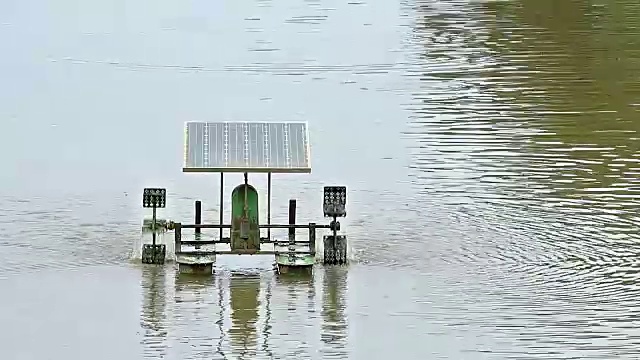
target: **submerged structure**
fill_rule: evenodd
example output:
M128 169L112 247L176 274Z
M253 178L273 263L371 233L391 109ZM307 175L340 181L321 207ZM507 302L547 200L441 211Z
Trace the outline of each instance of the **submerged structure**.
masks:
M203 224L201 220L201 202L195 201L195 222L191 224L156 219L156 208L166 207L166 190L161 188L145 189L143 195L143 207L153 209L153 216L148 226L153 234L152 244L143 244L142 263L163 264L166 256L166 245L156 243L156 233L158 229L173 231L175 238L175 256L181 273L212 274L217 254L253 255L273 255L280 274L294 270L310 271L316 260L316 234L318 230L330 230L329 234L323 236L323 255L324 265L347 264L347 241L345 235L339 235L340 223L337 218L346 216L346 186L324 186L323 215L332 219L324 224L316 223L296 224L296 199L289 200L289 224L271 224L271 204L272 174L311 173L309 136L307 124L302 122L187 122L185 132L185 148L183 173L219 173L220 202L219 207L219 222L215 224ZM224 173L244 173L244 182L236 186L231 194L230 222L224 223ZM249 174L266 174L268 186L266 223L261 222L258 191L249 182ZM271 236L271 229L288 229L287 239L276 239ZM207 239L200 229L219 229L218 236ZM183 240L184 229L194 229L196 236L194 240ZM296 237L296 229L306 229L309 235L303 240ZM229 244L229 250L216 250L216 244ZM264 244L273 244L273 250L262 249ZM211 244L215 249L202 249ZM261 229L266 229L266 236L262 236Z

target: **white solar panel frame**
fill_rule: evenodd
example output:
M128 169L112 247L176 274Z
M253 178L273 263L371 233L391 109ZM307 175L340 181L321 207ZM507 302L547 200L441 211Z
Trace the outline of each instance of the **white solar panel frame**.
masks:
M311 158L308 122L203 122L191 121L185 123L184 156L183 172L211 173L232 172L311 173ZM291 136L304 143L300 146L296 147L294 152L291 146ZM270 136L283 136L282 141L271 141ZM274 155L277 160L273 161Z

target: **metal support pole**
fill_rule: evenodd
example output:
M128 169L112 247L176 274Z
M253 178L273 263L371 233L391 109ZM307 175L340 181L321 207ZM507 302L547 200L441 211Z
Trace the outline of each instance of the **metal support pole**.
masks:
M268 195L267 210L267 224L270 225L271 223L271 194L272 178L272 174L270 171L268 174L268 190L267 197ZM267 237L268 241L271 241L271 230L269 227L267 230Z
M291 262L295 261L295 226L290 226L288 230L288 236L289 240L288 245L288 251L289 259ZM295 225L296 219L296 199L290 199L289 204L289 225Z
M202 224L201 209L201 201L197 200L196 202L195 200L195 224L198 225ZM195 231L196 235L199 235L201 232L201 228L196 228Z
M244 197L243 216L246 218L248 218L248 173L245 172L244 175Z
M309 226L309 241L310 251L314 256L316 252L316 224L314 223L310 223Z
M335 225L333 228L333 235L332 244L332 248L335 249L337 242L337 228ZM333 223L335 224L337 220L337 217L335 216L333 216Z
M222 225L224 220L223 221L224 214L223 212L224 206L223 207L224 202L224 173L220 172L220 196L219 217L219 224ZM219 240L223 240L223 230L224 229L220 228L219 233Z
M174 226L174 231L175 239L174 237L175 244L174 249L174 253L177 254L181 252L181 236L182 224L180 223L175 223Z
M199 200L195 202L195 224L199 226L202 222L201 207L201 200L200 202ZM195 240L201 240L201 228L197 227L195 229ZM195 246L195 249L198 250L202 247L199 244Z
M156 242L156 208L155 204L154 204L152 212L152 243L155 248Z
M296 199L290 199L289 204L289 225L295 225L296 221ZM294 239L293 241L295 241L295 229L294 227L289 227L288 233L289 235L289 239Z

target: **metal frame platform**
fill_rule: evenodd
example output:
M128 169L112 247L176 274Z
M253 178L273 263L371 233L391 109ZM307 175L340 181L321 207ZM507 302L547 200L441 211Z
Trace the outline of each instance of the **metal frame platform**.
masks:
M296 251L268 251L270 250L242 251L235 250L227 251L182 251L182 246L198 246L220 244L227 244L231 242L230 238L226 237L216 240L198 240L182 241L182 229L231 229L231 225L227 224L189 224L173 223L175 251L177 257L181 255L192 255L211 256L224 254L247 255L263 255L302 254L310 254L315 256L316 232L317 229L330 229L330 225L324 225L312 223L306 224L277 224L259 225L259 229L287 229L291 230L300 229L308 229L309 233L309 241L297 241L295 238L287 240L274 240L262 237L259 241L264 244L301 245L308 245L310 249L307 251L294 250Z
M311 162L308 126L306 122L187 122L185 128L184 165L182 169L184 173L220 173L219 224L201 224L201 201L196 201L195 224L166 222L164 227L174 231L175 255L181 271L192 273L199 271L210 274L216 256L224 254L249 255L275 255L278 266L309 267L315 263L316 247L316 230L321 229L332 230L332 235L323 235L325 264L346 264L346 237L336 234L341 229L337 217L346 217L346 186L329 186L324 188L323 212L325 217L333 217L329 224L296 224L296 200L292 199L289 204L289 224L271 224L271 213L272 173L311 173ZM248 184L248 173L267 173L267 224L259 224L257 217L250 223L248 207L248 192L257 197L257 191ZM244 173L244 183L238 186L232 195L232 209L240 209L241 199L235 191L244 185L244 209L240 210L241 215L232 215L232 224L224 224L224 173ZM289 235L287 240L272 240L271 229L288 229ZM201 240L201 229L219 229L218 239ZM231 250L201 250L202 245L231 244ZM309 234L307 241L297 241L295 229L307 229ZM145 208L150 203L147 195L151 192L166 195L166 189L145 189ZM196 240L182 240L183 229L194 229ZM155 243L156 218L154 206L152 231L154 235L153 246L145 246L159 253ZM274 250L261 250L259 244L274 244ZM158 255L145 257L159 264ZM231 229L230 237L224 237L223 229ZM164 208L167 198L156 199ZM267 229L267 237L261 237L261 229ZM193 246L196 250L186 251L183 246ZM277 250L276 246L286 246L286 250ZM300 245L308 247L307 251L299 250ZM336 248L327 251L326 244ZM255 199L254 209L259 206Z

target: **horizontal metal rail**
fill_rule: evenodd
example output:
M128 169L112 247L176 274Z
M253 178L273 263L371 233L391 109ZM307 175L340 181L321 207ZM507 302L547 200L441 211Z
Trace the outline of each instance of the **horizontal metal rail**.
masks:
M180 244L183 246L200 246L204 245L225 244L230 244L231 240L228 238L224 238L221 240L181 240ZM285 245L291 242L288 240L269 240L266 238L261 238L260 241L261 244L273 244L277 245L280 244ZM293 244L309 244L311 241L301 240L302 241L295 240Z
M182 229L230 229L232 225L228 224L186 224L176 223L176 227L179 224ZM258 228L263 229L308 229L313 225L307 224L268 224L258 225ZM330 229L330 225L316 224L313 226L317 229Z
M179 243L183 246L200 246L204 245L225 244L229 244L231 241L228 239L225 239L221 240L183 240Z
M314 252L308 251L265 251L261 250L257 251L231 251L228 250L224 251L186 251L176 252L176 256L200 256L223 255L229 254L236 255L283 255L296 254L307 255L314 254Z
M198 246L220 244L230 244L231 242L229 238L221 240L183 240L179 243L183 246ZM261 244L269 244L280 245L284 246L291 242L287 240L267 240L266 238L262 238L260 241ZM295 240L293 243L297 245L298 244L308 244L311 242L306 240L302 241Z

